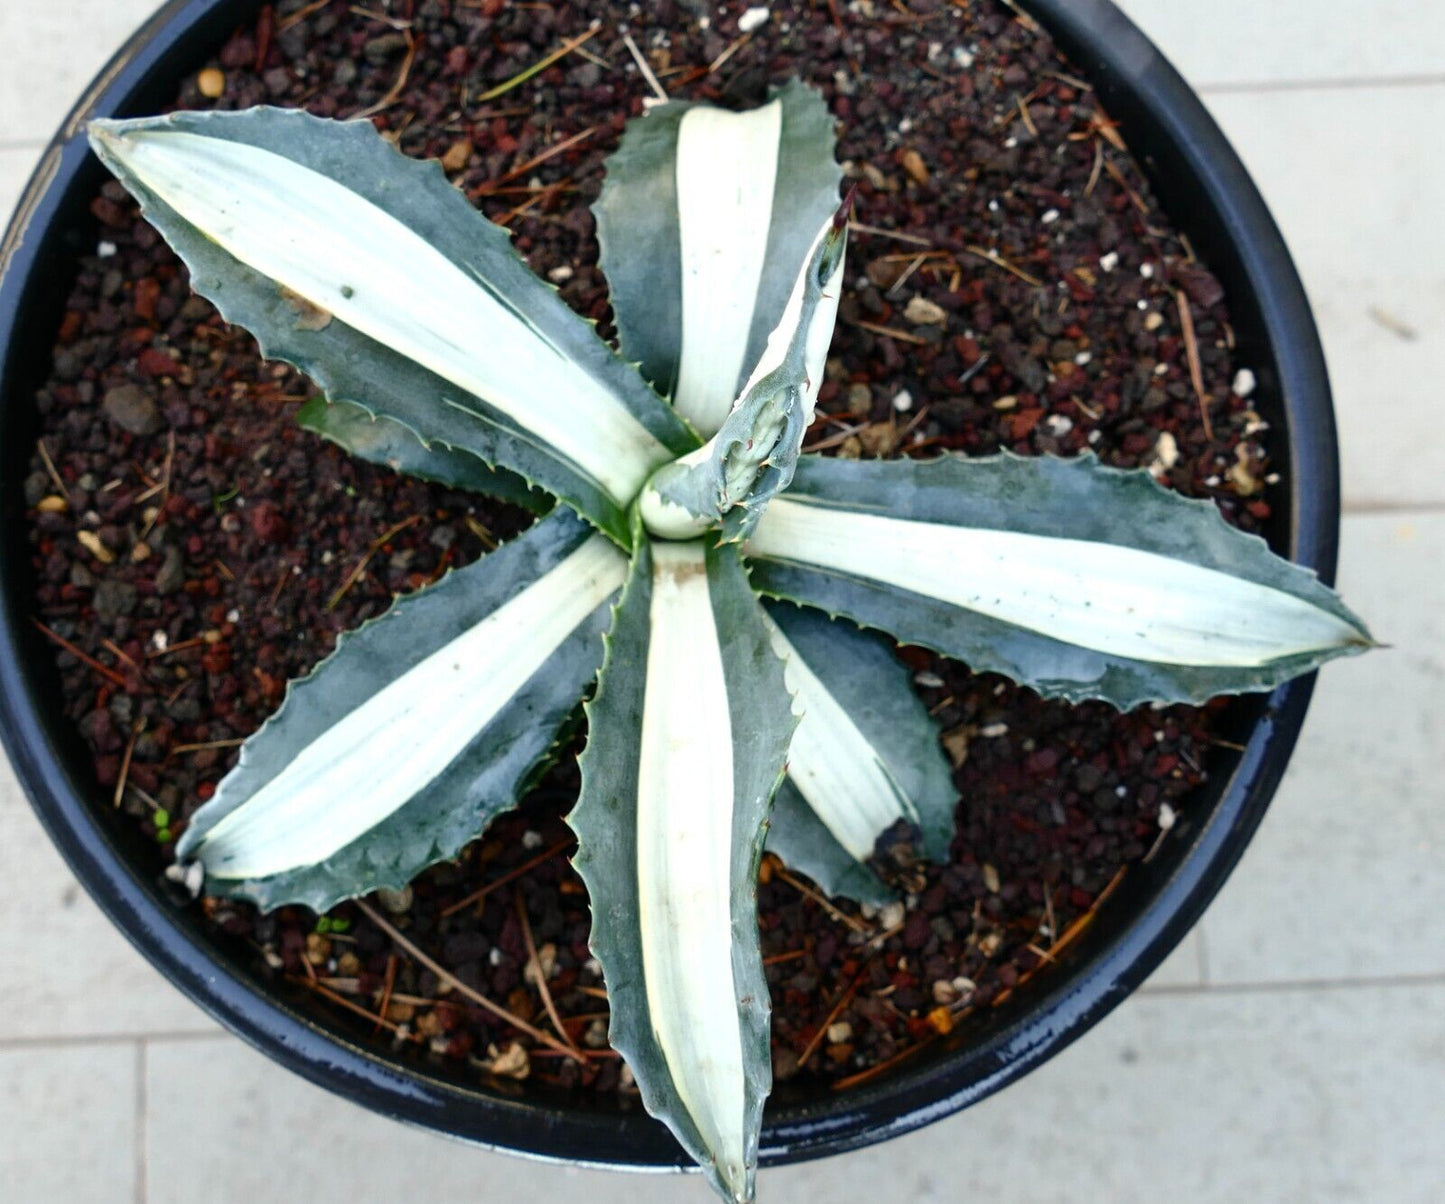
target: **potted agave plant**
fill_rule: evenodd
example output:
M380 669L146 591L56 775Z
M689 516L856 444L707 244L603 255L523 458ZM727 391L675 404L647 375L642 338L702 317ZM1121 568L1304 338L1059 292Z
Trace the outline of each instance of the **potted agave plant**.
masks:
M620 335L616 352L518 259L505 232L480 216L435 165L405 160L372 126L271 109L93 122L92 145L187 264L195 290L326 391L302 421L354 451L466 489L545 490L560 503L522 536L351 634L288 698L184 832L174 873L200 890L325 912L343 900L405 885L426 867L456 855L520 795L593 680L580 800L570 819L593 908L592 946L608 982L611 1044L628 1062L648 1111L666 1123L725 1199L752 1200L763 1105L769 1090L768 998L757 934L756 881L764 844L837 891L863 879L875 841L902 820L935 857L947 848L954 799L937 734L899 664L880 654L871 628L1069 700L1101 699L1123 708L1268 689L1372 643L1362 623L1318 580L1222 522L1213 506L1168 493L1146 472L1108 470L1090 457L838 461L800 454L821 384L845 267L848 218L826 105L794 82L750 112L669 103L636 120L611 164L597 217Z
M1084 454L838 458L803 450L819 408L842 295L861 270L847 256L855 197L835 148L841 115L814 85L784 76L744 105L668 100L627 121L593 211L617 339L608 342L554 287L572 268L540 278L434 162L406 157L374 124L264 106L85 122L90 145L185 265L195 292L317 386L297 421L357 459L535 514L523 532L354 629L286 695L198 810L150 813L180 895L318 913L346 905L402 947L405 905L388 918L364 897L398 898L428 869L461 858L573 743L585 715L580 792L569 812L607 1008L605 1043L621 1057L642 1101L725 1199L751 1200L773 1071L757 889L776 864L812 880L819 904L903 911L895 868L947 861L957 844L957 764L899 646L935 653L1057 700L1130 710L1270 691L1373 643L1364 625L1314 573L1225 522L1216 506ZM4 735L43 816L112 912L178 980L241 1031L313 1077L392 1112L494 1143L590 1161L669 1163L677 1154L627 1116L552 1147L532 1138L533 1113L490 1103L475 1125L459 1120L458 1093L339 1045L207 954L118 861L53 751L43 692L5 663ZM1069 1012L1040 1018L1050 1034L983 1050L982 1061L842 1120L807 1105L773 1137L773 1159L848 1147L977 1099L1090 1023L1153 965L1227 873L1280 772L1307 696L1297 684L1241 798L1223 835L1215 831L1169 921ZM1247 281L1274 283L1257 327L1303 341L1276 354L1285 392L1310 383L1316 436L1328 443L1328 396L1282 246L1221 142L1211 158L1224 183L1176 148L1218 137L1180 83L1152 59L1121 105L1151 109L1139 126L1197 180L1200 197L1229 192ZM1107 5L1030 4L1097 56L1146 43ZM581 1057L549 994L533 1027L472 989L468 997L562 1056ZM233 62L260 74L278 27L269 7ZM191 70L200 45L174 5L167 53ZM946 981L947 1003L921 1023L946 1031L967 1001ZM16 359L18 307L0 309L0 348ZM1315 456L1314 503L1331 501L1327 450ZM326 6L284 6L288 30ZM902 924L855 936L875 949ZM409 32L400 88L418 50ZM1100 133L1091 189L1107 161ZM972 248L996 270L1020 268Z

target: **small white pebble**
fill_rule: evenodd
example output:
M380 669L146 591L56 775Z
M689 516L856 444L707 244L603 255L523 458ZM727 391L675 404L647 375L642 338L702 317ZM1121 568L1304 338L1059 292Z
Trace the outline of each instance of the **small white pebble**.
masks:
M1152 279L1155 273L1155 269L1151 263L1146 262L1140 265L1139 271L1141 276L1146 279Z
M1158 823L1161 831L1167 832L1173 828L1177 818L1177 814L1172 806L1167 802L1161 804L1159 814Z
M115 256L117 252L117 245L108 241L101 241L97 247L97 255L101 258L107 258Z
M962 47L956 47L953 51L952 56L954 64L959 68L965 70L969 69L973 66L975 59L974 54Z
M1117 252L1110 251L1100 258L1099 263L1101 269L1107 273L1112 272L1118 267L1120 261L1120 257Z
M1045 423L1051 435L1056 438L1062 438L1071 432L1074 426L1073 420L1064 415L1056 414L1046 416Z
M240 613L238 609L233 608L227 612L226 617L227 622L234 623L238 622L240 619Z
M1007 734L1009 728L1007 723L997 722L981 726L979 733L983 738L997 738Z
M168 646L168 638L167 633L163 630L158 629L152 634L151 643L157 652L164 652Z
M971 979L965 976L958 976L952 982L952 986L958 993L960 997L965 997L971 995L976 989L976 983Z
M746 10L738 19L738 28L741 33L750 33L767 23L770 17L770 12L767 6L755 6Z
M987 207L990 212L998 213L1000 209L999 202L995 199L991 199L988 203Z
M542 846L544 842L541 834L534 830L526 830L523 834L521 843L524 849L530 850L534 850Z
M1095 429L1090 431L1087 437L1087 442L1091 445L1095 445L1101 441L1102 437L1102 431Z
M494 967L500 966L503 962L504 956L500 948L494 946L489 952L488 957L489 964Z
M928 44L927 51L927 58L930 63L936 63L943 53L943 43L934 41Z
M1079 366L1085 366L1092 361L1092 353L1088 351L1083 351L1074 356L1074 363Z
M1217 475L1211 475L1205 479L1204 484L1210 488L1216 488L1220 486L1221 482L1221 478Z
M893 900L880 909L879 916L879 924L885 930L897 928L903 924L905 917L905 907L901 901Z
M1159 376L1163 376L1167 374L1169 370L1168 364L1162 362L1157 364L1154 370L1154 375Z
M908 134L914 127L911 119L906 117L899 122L898 130L902 134Z
M1235 375L1232 386L1233 392L1241 398L1248 398L1254 391L1257 385L1255 374L1249 368L1241 368Z
M1046 225L1051 224L1059 220L1061 215L1059 210L1055 208L1050 208L1041 216L1041 222Z
M324 566L329 566L335 560L334 551L329 550L322 552L321 561Z
M1166 430L1160 432L1155 449L1155 461L1149 468L1157 476L1173 468L1179 459L1179 451L1177 441L1172 433Z
M1277 485L1280 481L1280 474L1272 472L1266 475L1265 480L1266 484L1273 485Z
M829 1025L827 1032L827 1038L830 1044L837 1044L845 1042L851 1039L853 1032L851 1024L845 1021L839 1021Z
M1127 797L1127 787L1121 784L1115 788L1115 795L1121 799Z
M575 274L573 269L570 265L564 264L552 269L548 274L548 279L554 283L561 284L571 280Z
M936 689L944 687L945 682L937 674L927 671L922 671L914 675L914 682L919 687Z
M900 390L894 397L892 401L892 405L895 411L902 412L907 412L912 408L914 400L911 393L907 390Z

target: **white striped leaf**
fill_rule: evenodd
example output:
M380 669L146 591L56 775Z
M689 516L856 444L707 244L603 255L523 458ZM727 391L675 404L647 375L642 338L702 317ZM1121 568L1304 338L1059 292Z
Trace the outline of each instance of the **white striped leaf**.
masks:
M831 621L818 611L774 602L765 609L774 650L784 662L786 680L801 718L789 752L788 779L776 800L767 848L812 878L829 893L874 903L886 901L891 892L866 865L879 837L901 820L919 833L923 855L939 863L947 859L958 797L933 719L913 689L909 673L884 640L845 621Z
M628 125L619 150L608 160L608 174L595 209L603 271L608 278L622 353L641 368L705 437L718 432L782 318L800 269L820 227L837 208L841 170L834 157L834 122L820 93L795 79L772 93L766 106L742 114L677 101L656 107Z
M430 588L398 601L386 615L341 638L335 653L306 678L291 684L283 707L243 746L238 764L191 822L177 851L181 861L200 861L210 893L248 898L266 910L291 902L324 911L340 900L384 887L399 888L432 863L454 857L498 813L512 806L599 669L610 606L626 576L626 559L612 542L566 511L559 511L504 547Z
M772 502L749 543L754 585L766 594L801 601L1031 686L1046 695L1077 701L1098 697L1124 709L1146 701L1199 702L1218 695L1270 689L1333 658L1372 647L1367 629L1313 573L1274 556L1263 541L1229 527L1211 503L1187 500L1162 488L1146 473L1106 469L1091 455L1072 460L1004 455L974 460L949 455L932 461L862 462L803 457L790 492Z
M720 526L728 542L745 539L769 501L791 482L806 431L812 422L836 318L845 261L848 201L823 223L799 272L782 317L721 429L702 448L657 471L640 497L640 514L650 534L667 539L696 538L707 530Z
M318 396L305 403L295 417L299 426L331 441L356 458L387 467L396 472L468 492L483 494L521 506L537 514L551 509L553 499L516 473L491 467L471 453L436 444L428 448L411 429L394 420L373 416L361 406L348 402L330 402Z
M569 821L579 837L576 866L587 884L593 911L591 945L604 970L611 1008L610 1043L627 1059L649 1111L667 1124L726 1200L752 1200L763 1101L770 1088L769 1003L757 931L756 880L770 800L781 778L794 723L784 677L734 545L709 550L701 543L650 543L639 537L630 576L614 616L597 697L588 705L589 739L582 760L583 792Z
M625 508L655 468L698 446L694 434L552 289L530 272L513 250L507 232L484 219L446 179L439 165L406 159L367 122L335 123L294 111L260 108L238 113L177 113L167 117L91 123L91 144L190 268L193 287L257 337L264 355L288 361L315 378L331 399L351 402L410 427L425 441L463 450L520 474L558 496L620 542L628 537Z

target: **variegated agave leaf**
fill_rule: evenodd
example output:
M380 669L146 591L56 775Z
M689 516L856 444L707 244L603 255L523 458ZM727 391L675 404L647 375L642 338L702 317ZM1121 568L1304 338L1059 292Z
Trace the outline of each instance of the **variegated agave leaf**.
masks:
M739 541L748 535L768 502L790 483L806 431L812 423L839 302L846 251L846 221L851 198L819 229L798 275L783 314L726 421L705 446L656 472L641 497L641 514L650 533L667 539L691 538L718 526L726 541Z
M210 893L243 897L266 909L302 902L321 912L348 897L385 887L400 888L432 863L454 857L497 813L510 808L599 669L610 607L626 576L626 559L612 542L566 511L559 511L495 553L396 603L386 615L341 638L336 652L308 677L291 685L283 707L243 746L238 764L191 822L178 849L178 859L200 861Z
M794 722L781 668L734 545L710 548L701 543L648 543L639 536L632 569L614 617L597 697L588 707L589 739L582 759L583 793L569 821L579 837L576 865L588 888L593 914L592 947L603 967L611 1004L610 1043L628 1060L649 1112L665 1121L723 1196L734 1201L751 1201L763 1102L770 1088L769 1005L757 931L756 880L769 801L781 777Z
M972 460L950 455L932 461L862 462L802 457L791 491L772 502L749 543L753 584L767 595L800 601L964 661L976 670L1000 672L1047 695L1078 701L1097 697L1124 709L1145 702L1201 702L1218 695L1270 689L1335 657L1361 652L1374 644L1364 625L1313 573L1272 555L1264 541L1229 527L1211 503L1188 500L1161 487L1145 473L1106 469L1091 454L1074 460L1001 456Z
M641 362L642 370L706 438L719 431L783 315L817 232L837 208L841 170L834 156L834 122L820 93L795 79L772 93L767 104L746 113L732 113L709 106L674 102L656 107L628 125L619 149L608 161L606 182L595 207L603 271L608 278L623 356ZM648 231L646 256L635 253L638 230Z
M92 123L90 140L105 163L141 202L146 215L187 263L196 289L257 337L264 355L285 360L313 376L332 400L352 402L410 428L426 443L460 449L545 487L619 542L629 538L625 508L654 469L699 445L686 423L519 259L505 231L484 219L446 179L439 165L408 160L365 122L333 123L299 112L260 108L238 113L178 113L167 117Z
M536 513L544 513L553 507L553 499L516 473L488 466L475 455L442 445L426 446L414 432L395 420L373 416L361 406L348 402L330 403L318 396L307 402L296 414L299 426L337 444L351 456L392 469L396 472L469 492L484 494L522 507Z
M947 858L958 796L940 744L938 728L914 690L909 673L884 640L845 621L830 620L819 611L773 602L764 609L774 650L784 662L786 680L801 718L789 753L788 778L776 799L766 847L793 867L809 875L829 893L877 904L892 894L866 864L880 836L902 820L919 833L923 855L939 863Z

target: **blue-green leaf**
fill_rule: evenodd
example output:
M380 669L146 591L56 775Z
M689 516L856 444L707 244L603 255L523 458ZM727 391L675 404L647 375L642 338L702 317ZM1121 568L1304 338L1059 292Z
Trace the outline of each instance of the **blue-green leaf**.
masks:
M768 595L800 601L967 662L974 670L1000 672L1043 693L1076 701L1098 697L1124 709L1145 702L1199 702L1218 695L1270 689L1335 657L1357 653L1373 646L1367 628L1313 573L1273 555L1263 541L1227 526L1214 506L1166 491L1146 473L1106 469L1090 455L1071 460L1006 455L974 460L948 455L932 461L862 462L803 457L791 490L770 505L749 544L754 585Z
M372 416L362 407L349 402L329 402L317 396L301 407L297 414L298 425L338 445L350 455L409 476L469 492L487 495L544 514L553 504L550 497L516 473L490 467L474 455L439 444L425 445L415 433L395 420Z
M735 547L707 549L702 543L648 543L642 538L609 635L607 657L596 698L588 707L589 739L582 759L583 793L569 821L580 839L576 865L587 885L593 909L592 947L604 970L611 1009L610 1043L628 1060L649 1111L667 1124L726 1200L752 1200L763 1101L771 1087L768 993L762 967L756 915L756 880L769 804L783 771L794 722L782 672Z
M324 911L341 900L384 887L400 888L430 864L455 857L500 812L511 807L598 671L610 608L626 574L626 558L609 540L566 511L559 511L492 555L395 604L387 614L340 638L337 650L309 676L290 685L283 707L242 747L239 763L192 820L177 851L179 859L200 861L209 893L247 898L266 910L292 902Z
M515 254L506 231L485 220L447 180L438 163L408 160L365 122L338 123L294 111L260 108L237 113L177 113L166 117L91 123L92 145L191 269L192 284L230 320L254 333L265 355L287 361L311 375L333 401L350 401L408 427L429 444L441 443L521 474L564 500L621 543L628 537L625 509L652 471L700 442L681 419Z
M705 105L670 102L629 123L595 208L603 271L608 277L623 356L634 361L705 437L719 430L782 317L800 269L820 227L837 208L841 170L834 157L834 122L820 93L795 79L772 93L766 106L736 114Z
M865 865L879 837L902 819L920 834L923 854L936 862L947 859L958 797L935 723L913 689L908 671L882 639L843 620L830 620L818 611L773 602L766 608L774 649L784 661L786 679L801 717L789 754L789 799L778 798L767 847L790 865L808 874L829 892L875 902L888 892ZM792 805L796 800L808 810L812 824ZM866 896L858 895L865 883L872 885Z

